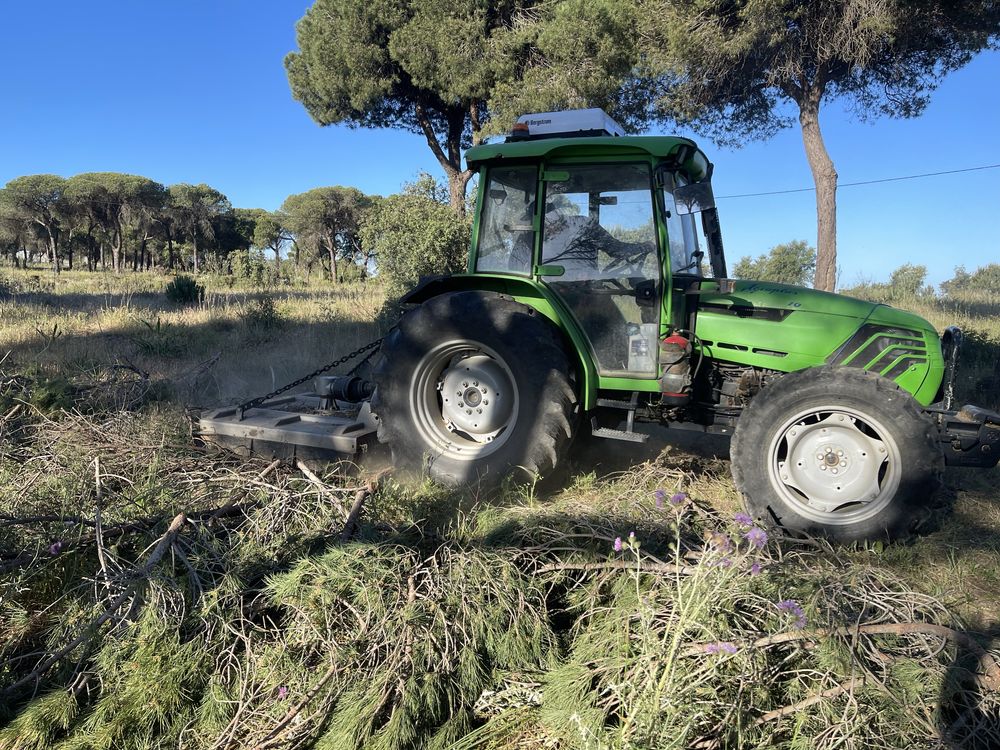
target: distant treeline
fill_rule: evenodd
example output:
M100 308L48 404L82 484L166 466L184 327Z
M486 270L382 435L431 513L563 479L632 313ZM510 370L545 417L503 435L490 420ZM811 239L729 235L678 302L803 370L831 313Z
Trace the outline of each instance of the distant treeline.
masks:
M55 271L77 268L120 272L159 269L210 271L253 275L273 253L275 269L281 266L282 257L310 273L317 265L334 280L344 276L344 262L353 276L371 266L372 257L360 242L360 228L365 217L380 200L351 187L322 187L288 197L278 211L234 207L223 193L205 184L178 184L166 186L143 176L106 172L80 174L69 178L46 174L18 177L0 189L0 257L16 267L45 262Z

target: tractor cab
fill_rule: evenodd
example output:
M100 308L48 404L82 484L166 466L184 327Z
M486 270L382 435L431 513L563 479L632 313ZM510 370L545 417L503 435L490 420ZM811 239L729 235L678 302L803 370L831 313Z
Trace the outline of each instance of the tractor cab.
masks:
M469 273L523 276L544 285L571 316L588 348L598 379L655 380L658 376L658 343L674 329L688 328L685 291L705 277L725 277L725 261L711 185L711 164L690 140L674 137L630 137L602 111L593 109L523 116L504 143L475 147L467 153L468 164L480 172L480 190Z

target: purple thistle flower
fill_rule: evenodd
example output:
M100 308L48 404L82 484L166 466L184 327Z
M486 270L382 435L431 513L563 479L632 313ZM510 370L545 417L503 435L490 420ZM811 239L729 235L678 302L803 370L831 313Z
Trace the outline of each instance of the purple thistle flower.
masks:
M628 536L630 542L634 542L635 538L635 533L634 531L630 531L629 536L629 538Z
M776 605L778 610L794 616L795 620L795 626L799 629L805 628L807 622L807 618L801 606L793 600L782 600Z
M62 540L58 540L50 545L48 549L51 556L55 556L59 554L62 549L63 545Z
M287 686L280 686L278 690L278 699L285 699L288 695L288 690Z
M621 552L623 548L623 543L620 536L616 537L613 543L613 548L615 552Z
M730 642L716 642L712 643L704 644L704 652L710 654L715 654L722 653L733 654L737 653L738 649L734 643Z
M748 514L744 512L739 512L734 515L734 521L743 526L748 527L753 526L753 521L752 517Z
M728 557L724 557L718 561L717 565L722 568L730 568L733 563L732 559Z
M762 549L767 544L768 538L767 533L762 529L758 527L751 527L743 536L756 549Z
M758 562L754 562L751 566L749 571L751 576L759 575L762 571L762 565Z
M686 493L680 492L676 492L669 498L669 502L674 506L680 505L682 503L687 499Z
M654 493L655 504L657 508L663 508L666 500L666 492L661 489L657 489Z

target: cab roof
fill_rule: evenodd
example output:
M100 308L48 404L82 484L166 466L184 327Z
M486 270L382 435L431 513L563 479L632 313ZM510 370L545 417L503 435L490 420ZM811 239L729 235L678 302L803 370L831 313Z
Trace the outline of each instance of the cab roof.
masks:
M690 139L677 136L588 136L584 137L548 137L474 146L466 152L466 163L471 170L486 164L509 160L522 160L537 161L545 159L597 156L631 156L665 158L670 157L683 158L683 165L693 180L700 180L709 173L709 162L705 156Z

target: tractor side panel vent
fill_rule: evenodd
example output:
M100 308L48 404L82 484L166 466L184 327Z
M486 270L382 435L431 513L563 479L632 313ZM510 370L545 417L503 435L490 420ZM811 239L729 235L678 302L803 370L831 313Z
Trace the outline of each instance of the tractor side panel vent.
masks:
M830 364L854 367L877 372L891 379L895 379L907 371L911 366L925 363L927 359L927 349L923 334L914 330L876 324L865 324L831 355L825 360Z

